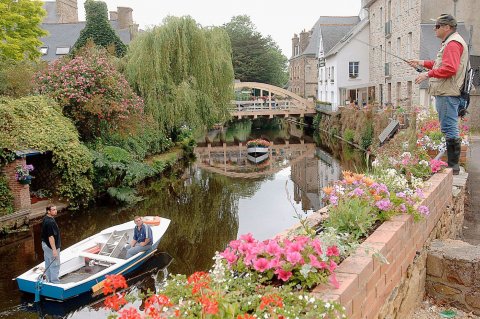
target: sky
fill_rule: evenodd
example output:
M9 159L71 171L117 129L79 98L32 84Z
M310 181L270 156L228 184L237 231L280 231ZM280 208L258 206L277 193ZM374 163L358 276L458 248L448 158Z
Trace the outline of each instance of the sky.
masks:
M283 54L290 58L291 54L291 39L295 33L300 33L303 29L310 30L320 16L356 16L360 13L361 0L300 0L292 1L268 0L240 0L236 1L226 0L102 0L108 4L109 11L116 11L117 6L131 7L133 11L133 20L143 28L161 24L163 19L168 15L179 16L191 15L201 26L220 26L230 21L233 16L245 14L249 16L259 32L264 36L270 35L279 46ZM85 0L79 0L78 3L80 20L84 20L85 16L83 4Z

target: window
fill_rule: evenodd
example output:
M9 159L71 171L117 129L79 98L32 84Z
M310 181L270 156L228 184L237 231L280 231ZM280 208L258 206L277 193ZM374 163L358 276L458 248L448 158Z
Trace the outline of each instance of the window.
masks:
M412 55L412 32L410 32L409 34L408 32L407 45L407 50L406 48L407 52L406 53L407 57L411 57Z
M70 47L57 47L56 50L56 55L65 55L69 53L70 49Z
M349 62L349 76L350 78L354 78L358 77L359 73L359 62Z
M48 47L41 47L39 50L42 55L47 55L48 53Z
M331 82L334 82L334 68L332 65L331 70L332 68L331 75Z
M401 39L399 36L397 39L397 55L402 56L401 51Z

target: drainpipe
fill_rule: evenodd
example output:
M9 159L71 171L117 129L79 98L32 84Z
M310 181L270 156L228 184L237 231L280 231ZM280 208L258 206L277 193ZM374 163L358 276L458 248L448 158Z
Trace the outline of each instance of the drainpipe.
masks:
M457 15L457 4L458 0L453 0L454 4L454 7L453 12L454 12L453 14L455 18Z

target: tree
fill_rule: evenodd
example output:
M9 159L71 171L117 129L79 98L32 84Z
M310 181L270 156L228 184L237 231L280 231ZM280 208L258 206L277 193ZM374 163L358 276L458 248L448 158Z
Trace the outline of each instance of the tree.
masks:
M126 46L117 35L111 26L108 20L108 11L106 3L101 1L87 0L84 5L86 13L86 27L81 31L80 35L73 48L74 52L86 45L89 39L92 39L95 44L107 48L113 45L115 49L115 54L119 57L124 56L127 50Z
M34 60L42 56L38 49L42 43L38 38L48 34L43 30L39 26L46 13L42 8L43 2L38 0L0 0L0 60L12 59L15 60L21 60L25 59Z
M158 129L169 135L178 130L181 126L185 125L193 129L212 125L225 120L229 118L228 108L233 96L233 69L231 59L231 51L229 38L225 31L220 28L202 28L190 17L169 17L164 20L164 24L146 32L137 37L130 45L126 60L126 71L127 77L132 85L145 100L145 112L153 115L158 125Z
M244 82L255 82L266 83L283 87L288 80L287 65L288 60L281 52L278 46L270 36L264 37L257 31L255 26L247 15L240 15L232 18L224 27L230 38L233 54L233 65L236 78Z

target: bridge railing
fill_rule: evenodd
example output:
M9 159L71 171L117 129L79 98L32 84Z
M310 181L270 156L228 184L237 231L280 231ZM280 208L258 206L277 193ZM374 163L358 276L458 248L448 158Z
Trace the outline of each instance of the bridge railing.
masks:
M232 101L231 111L253 111L276 110L287 110L293 108L299 108L288 100L270 101L257 100L255 101ZM305 109L307 108L302 108Z

